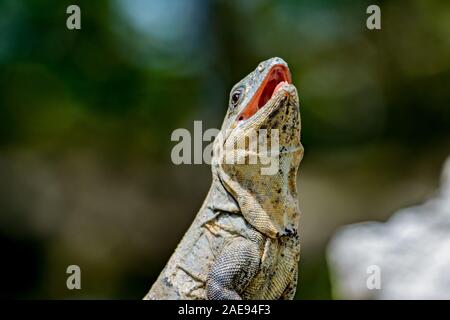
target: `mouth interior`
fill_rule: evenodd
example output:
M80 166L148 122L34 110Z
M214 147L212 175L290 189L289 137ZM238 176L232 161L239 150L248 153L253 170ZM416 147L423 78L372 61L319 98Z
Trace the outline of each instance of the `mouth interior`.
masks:
M274 65L266 77L258 90L252 99L244 109L238 118L239 121L248 119L256 113L260 109L266 105L266 104L284 83L291 83L291 77L289 71L287 67L283 65Z

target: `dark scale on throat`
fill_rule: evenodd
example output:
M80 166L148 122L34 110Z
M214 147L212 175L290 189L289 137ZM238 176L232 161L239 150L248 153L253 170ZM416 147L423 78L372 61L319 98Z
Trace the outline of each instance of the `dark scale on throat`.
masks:
M272 129L276 129L278 126L278 121L277 120L275 121L274 122L272 126Z

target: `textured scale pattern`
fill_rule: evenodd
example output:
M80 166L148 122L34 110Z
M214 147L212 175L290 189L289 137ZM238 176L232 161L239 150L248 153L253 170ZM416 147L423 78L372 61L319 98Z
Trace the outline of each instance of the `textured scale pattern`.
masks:
M238 117L252 100L268 78L274 68L287 70L287 65L281 58L273 58L263 62L252 72L233 87L230 97L236 89L243 93L237 105L230 104L220 133L224 139L216 138L212 162L212 182L210 190L196 217L161 273L144 299L293 299L296 290L300 252L299 226L300 222L296 182L298 168L303 156L303 148L300 142L300 131L301 127L297 89L288 82L280 83L280 89L275 92L265 105L245 121L239 121ZM267 165L260 162L249 164L248 159L255 154L245 149L246 144L241 141L254 130L266 130L268 145L273 144L271 130L279 131L279 147L270 157L278 159L278 168L271 174L261 174ZM229 164L224 161L229 154L222 147L228 143L237 143L239 162Z
M207 284L208 299L239 299L246 286L256 273L259 266L259 248L256 243L246 239L240 238L232 241L229 245L224 248L224 252L217 259L211 269L207 280Z

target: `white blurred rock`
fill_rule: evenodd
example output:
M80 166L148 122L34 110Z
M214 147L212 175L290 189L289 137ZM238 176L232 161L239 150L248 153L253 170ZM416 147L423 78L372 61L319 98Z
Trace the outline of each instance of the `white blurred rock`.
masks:
M442 178L442 185L437 196L422 205L401 210L395 214L385 223L370 222L351 225L345 227L338 231L331 241L327 249L327 258L332 280L333 296L340 299L450 299L450 157L444 166ZM378 266L380 271L380 289L369 289L366 280L375 273L369 269L371 265Z

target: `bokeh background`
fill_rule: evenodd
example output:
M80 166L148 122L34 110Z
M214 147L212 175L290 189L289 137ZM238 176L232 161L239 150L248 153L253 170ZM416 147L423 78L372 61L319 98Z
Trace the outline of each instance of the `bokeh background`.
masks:
M170 159L171 132L178 127L193 131L193 120L203 120L203 128L219 128L225 113L230 88L263 60L279 55L288 62L300 95L305 153L298 180L302 212L303 248L297 299L333 299L324 252L327 242L339 226L365 220L385 221L396 209L422 202L433 194L439 183L439 171L450 149L450 1L281 1L131 0L91 1L1 0L0 5L0 194L1 298L105 298L140 299L148 290L197 212L210 186L210 167L206 165L173 165ZM377 3L381 7L382 31L366 29L366 6ZM72 264L80 265L82 271L81 290L66 289L66 267ZM81 30L71 31L66 28L66 7L75 3L81 7Z

